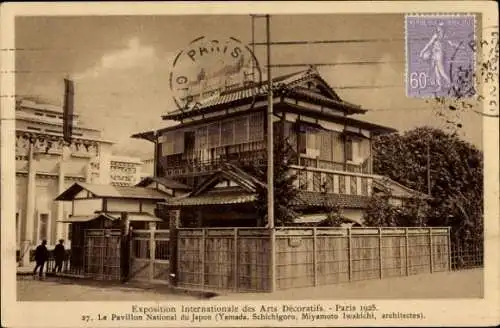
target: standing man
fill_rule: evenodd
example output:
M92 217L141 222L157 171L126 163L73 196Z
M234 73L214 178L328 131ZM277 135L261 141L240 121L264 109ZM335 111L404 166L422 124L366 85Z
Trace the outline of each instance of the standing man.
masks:
M55 267L54 265L53 271L55 273L57 269L57 273L61 273L62 269L63 262L65 259L65 255L64 240L60 239L58 244L55 246L54 251Z
M43 279L43 272L45 263L48 259L49 255L49 253L46 246L47 242L46 240L43 240L41 244L36 249L35 253L35 257L36 265L33 272L34 278L36 277L36 273L38 268L40 268L39 273L40 280L41 279Z

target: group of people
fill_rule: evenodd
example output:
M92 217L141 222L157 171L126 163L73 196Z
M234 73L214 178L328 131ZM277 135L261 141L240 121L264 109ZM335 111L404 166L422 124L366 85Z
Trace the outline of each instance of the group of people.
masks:
M49 251L46 246L47 244L47 240L43 240L41 244L36 248L35 253L35 259L36 265L33 272L33 275L36 279L37 269L40 278L42 279L43 277L44 268L46 263L49 259ZM55 247L53 251L53 256L55 261L55 265L52 271L54 273L61 273L64 260L65 260L66 252L64 245L64 240L60 239L58 244Z

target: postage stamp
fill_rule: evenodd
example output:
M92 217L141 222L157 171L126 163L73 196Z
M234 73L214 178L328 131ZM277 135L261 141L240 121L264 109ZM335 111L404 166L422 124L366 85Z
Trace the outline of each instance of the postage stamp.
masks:
M475 15L406 15L405 23L406 53L406 89L408 97L430 97L434 96L443 97L470 97L475 94L473 76L475 61L475 54L473 45L475 44Z
M174 60L170 74L170 88L173 99L179 110L184 111L199 107L225 90L237 88L242 86L261 81L262 76L258 61L249 47L234 37L216 39L202 36L190 42L188 46L177 54Z

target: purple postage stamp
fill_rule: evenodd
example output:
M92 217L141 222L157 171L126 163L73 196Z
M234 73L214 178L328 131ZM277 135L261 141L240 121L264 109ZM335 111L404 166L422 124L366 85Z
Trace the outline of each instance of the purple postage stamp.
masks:
M475 94L474 81L475 57L475 15L428 15L422 14L420 15L406 15L405 23L406 33L406 88L408 97L453 97L458 98L471 97Z

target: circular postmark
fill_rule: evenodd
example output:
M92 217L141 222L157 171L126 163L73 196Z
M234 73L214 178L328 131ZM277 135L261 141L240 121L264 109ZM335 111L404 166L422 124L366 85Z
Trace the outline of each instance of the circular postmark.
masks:
M224 38L209 38L202 36L191 41L188 46L177 54L173 62L169 80L171 93L178 109L182 111L188 111L205 106L213 99L230 90L242 89L260 85L262 81L262 73L256 57L250 48L234 37ZM252 92L251 95L255 96L258 92Z

